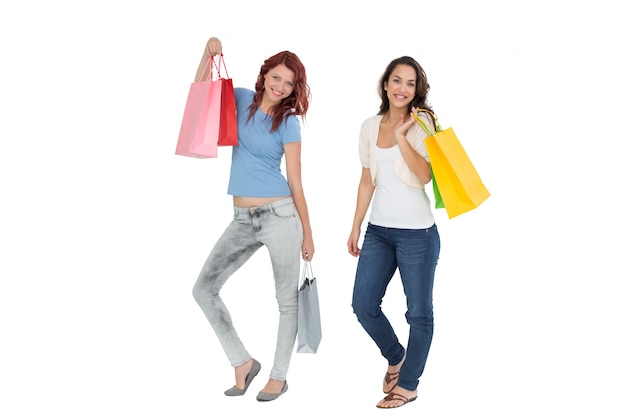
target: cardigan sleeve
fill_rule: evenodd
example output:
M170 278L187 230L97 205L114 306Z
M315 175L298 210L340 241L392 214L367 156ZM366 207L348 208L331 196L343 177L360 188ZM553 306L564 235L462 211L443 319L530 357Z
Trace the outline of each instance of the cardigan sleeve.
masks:
M370 153L372 136L372 118L368 118L362 123L359 138L359 154L361 165L365 168L370 168Z
M413 149L423 157L429 164L430 161L424 140L430 135L418 123L414 123L409 129L406 136L409 143ZM424 188L424 186L410 169L401 156L400 155L394 166L394 170L397 176L410 186L417 188ZM425 121L428 126L432 127L427 116L426 118L422 112L421 119Z

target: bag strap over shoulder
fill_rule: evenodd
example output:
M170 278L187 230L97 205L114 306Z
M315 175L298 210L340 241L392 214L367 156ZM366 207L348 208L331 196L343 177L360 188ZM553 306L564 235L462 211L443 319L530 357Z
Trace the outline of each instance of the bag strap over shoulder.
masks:
M416 121L423 129L426 133L430 136L434 135L434 133L427 123L420 118L417 114L413 113L413 116ZM434 112L430 111L431 110L421 108L417 108L417 113L421 112L425 112L431 114L435 122L435 126L436 132L443 131Z

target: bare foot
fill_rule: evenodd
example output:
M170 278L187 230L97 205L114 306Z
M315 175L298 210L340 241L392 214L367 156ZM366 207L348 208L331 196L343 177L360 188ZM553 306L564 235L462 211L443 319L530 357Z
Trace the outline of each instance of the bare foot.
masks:
M413 401L417 398L417 390L411 391L405 389L401 387L396 386L384 399L378 402L377 407L380 408L396 408L406 404L407 403Z
M271 394L276 394L281 393L285 385L286 381L282 380L278 380L270 378L268 382L264 388L263 387L262 392L263 392Z
M251 357L247 362L241 365L235 367L235 374L236 382L235 386L240 389L244 389L245 385L245 381L251 370L253 361Z

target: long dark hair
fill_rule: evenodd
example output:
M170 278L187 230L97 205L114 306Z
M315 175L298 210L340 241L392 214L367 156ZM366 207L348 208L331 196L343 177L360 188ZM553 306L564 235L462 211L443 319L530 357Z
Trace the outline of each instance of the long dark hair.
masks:
M302 116L304 119L308 110L310 97L310 89L307 83L306 71L304 66L296 54L289 51L282 51L265 60L260 69L255 86L255 92L252 103L249 108L248 121L252 118L260 106L264 90L264 83L265 75L272 69L281 64L284 64L289 69L294 72L295 77L294 82L294 87L292 93L271 109L272 123L271 132L276 131L285 118L291 116Z
M382 100L379 109L378 115L383 115L389 110L390 106L389 99L385 90L385 83L388 83L393 70L399 65L406 65L410 66L415 70L417 78L416 81L416 90L414 98L408 107L409 114L412 107L418 107L432 112L433 111L427 100L430 88L425 72L421 66L414 58L407 56L402 56L391 61L381 77L378 84L378 92ZM435 123L433 115L429 114L434 127Z

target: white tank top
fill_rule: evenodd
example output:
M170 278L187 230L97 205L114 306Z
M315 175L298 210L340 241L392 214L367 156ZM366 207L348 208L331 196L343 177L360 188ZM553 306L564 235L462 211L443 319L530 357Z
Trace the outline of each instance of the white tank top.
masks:
M370 223L379 226L391 228L416 229L423 229L431 227L434 223L434 218L431 208L429 199L423 188L411 187L394 173L394 164L400 156L400 148L396 145L390 148L381 148L377 146L375 156L378 166L375 191L369 219Z

